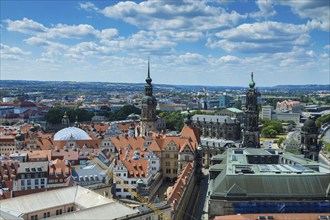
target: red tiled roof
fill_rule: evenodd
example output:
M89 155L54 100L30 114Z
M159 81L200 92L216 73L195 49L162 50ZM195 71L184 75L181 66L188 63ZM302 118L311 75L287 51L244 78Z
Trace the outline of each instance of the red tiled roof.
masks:
M179 175L174 186L172 188L170 195L168 195L167 200L170 201L171 206L175 209L179 202L181 198L182 197L187 184L187 180L190 179L191 175L193 175L193 166L192 162L188 163L187 164L183 170Z
M23 108L24 107L37 107L35 103L28 101L23 101L19 103L18 106L19 107Z

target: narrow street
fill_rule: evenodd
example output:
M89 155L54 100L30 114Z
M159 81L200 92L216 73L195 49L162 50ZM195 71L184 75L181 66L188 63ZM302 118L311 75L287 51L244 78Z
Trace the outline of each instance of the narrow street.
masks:
M196 185L193 193L190 200L185 213L184 220L188 220L192 219L197 220L204 219L208 219L207 210L207 205L208 201L207 197L208 185L208 180L209 176L208 174L208 170L204 169L203 170L203 177L201 181L200 185ZM203 208L206 207L206 209Z

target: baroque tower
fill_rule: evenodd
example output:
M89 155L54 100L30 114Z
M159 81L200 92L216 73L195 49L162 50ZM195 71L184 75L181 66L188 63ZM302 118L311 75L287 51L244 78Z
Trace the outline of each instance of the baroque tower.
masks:
M152 80L150 77L150 66L149 57L148 60L148 75L146 79L145 91L145 95L142 97L141 104L141 136L147 136L149 131L155 131L156 129L156 123L157 119L156 112L157 101L155 97L153 95L153 88L152 83L151 85Z
M303 126L301 130L301 147L300 149L302 154L304 154L304 157L307 158L314 160L314 161L318 161L319 157L319 153L321 149L321 145L318 141L318 135L319 135L317 126L316 125L314 120L310 117L307 117L309 118L305 121Z
M256 148L260 148L260 144L259 135L260 133L258 127L258 120L259 116L257 99L260 94L255 88L255 83L253 79L253 71L251 74L251 81L249 85L250 88L248 90L246 94L246 109L244 113L244 122L243 141L242 145L243 147Z

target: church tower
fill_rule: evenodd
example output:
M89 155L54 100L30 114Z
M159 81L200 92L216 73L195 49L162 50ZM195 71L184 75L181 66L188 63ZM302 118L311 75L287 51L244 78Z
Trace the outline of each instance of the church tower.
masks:
M248 90L246 94L246 109L244 113L244 125L243 138L243 142L242 146L244 147L255 148L260 148L260 144L259 135L260 133L258 127L258 120L259 116L257 99L260 94L255 88L255 83L253 79L253 71L251 74L251 81L249 85L250 88Z
M145 91L145 95L142 97L141 104L141 131L140 135L143 136L147 136L149 131L156 131L156 123L157 119L156 112L157 101L155 97L153 95L153 88L152 83L151 85L152 80L150 77L150 66L149 57L148 59L148 75L146 79Z
M318 161L319 157L319 153L321 149L321 145L318 141L318 135L319 135L317 126L316 125L314 120L310 117L304 122L304 124L301 130L301 153L305 155L303 157L311 159L315 161Z
M66 110L62 119L62 126L65 127L69 127L70 125L70 121L68 116L67 115Z

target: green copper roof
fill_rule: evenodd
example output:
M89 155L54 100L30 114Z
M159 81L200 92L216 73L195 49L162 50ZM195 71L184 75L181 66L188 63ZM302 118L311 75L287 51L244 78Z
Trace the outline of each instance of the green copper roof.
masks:
M251 83L250 81L249 86L251 89L255 87L255 83L253 79L253 71L251 74Z

